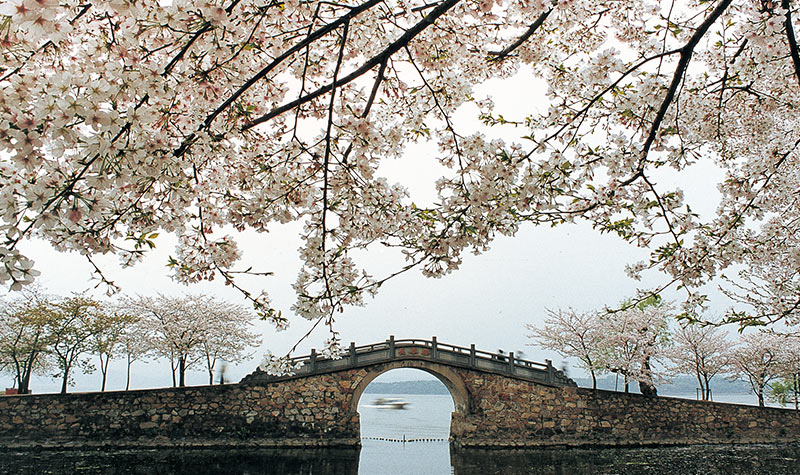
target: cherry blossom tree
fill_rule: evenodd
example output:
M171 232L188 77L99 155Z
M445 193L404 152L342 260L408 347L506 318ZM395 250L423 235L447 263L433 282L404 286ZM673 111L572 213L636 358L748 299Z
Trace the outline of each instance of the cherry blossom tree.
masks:
M24 291L18 298L11 298L0 301L0 371L9 371L12 375L19 394L29 394L31 376L36 373L43 373L50 368L47 356L50 339L47 330L47 325L53 315L49 310L49 298L36 288Z
M134 362L147 358L154 350L153 345L150 344L151 334L141 318L134 318L133 322L126 325L123 332L119 338L120 353L124 354L126 363L126 382L125 391L129 390L131 381L131 367Z
M542 348L554 350L567 357L576 357L592 377L593 389L596 389L596 371L609 371L623 376L625 392L629 392L629 382L638 381L641 394L652 396L658 395L654 383L663 377L654 370L654 364L666 356L669 346L668 321L673 309L672 305L662 302L659 296L652 296L634 305L632 302L623 302L621 310L613 311L608 310L580 313L571 310L549 311L543 326L526 325Z
M630 265L631 275L655 268L667 275L662 288L673 285L686 291L687 311L706 300L697 289L731 265L768 266L792 248L787 242L773 249L768 243L799 234L800 208L795 191L798 175L800 54L796 38L796 2L789 0L652 1L648 0L345 0L340 2L253 0L106 1L7 0L0 7L0 282L18 290L38 273L19 245L34 236L87 256L116 252L125 266L137 263L163 232L177 234L179 243L171 262L175 278L185 283L217 277L240 289L264 317L283 327L288 319L271 305L267 295L245 287L236 276L254 270L236 268L241 253L235 231L267 232L278 224L297 220L304 224L295 314L332 325L335 313L347 305L358 305L392 276L418 267L427 276L440 276L459 268L463 251L483 252L496 235L513 235L523 222L552 225L580 220L651 251L650 260ZM378 172L382 162L399 159L416 142L438 146L430 161L443 169L434 203L426 206ZM540 111L503 111L475 87L491 78L503 80L523 72L544 83L549 106ZM695 171L694 164L710 164L723 172L717 213L700 217L677 184L664 184L664 170L677 170L678 180ZM387 275L373 275L363 251L382 245L398 249L408 261ZM481 131L456 119L460 110L479 117L488 127ZM113 288L99 267L96 277Z
M137 318L122 311L116 311L111 308L106 308L103 312L96 314L94 321L90 324L91 342L91 350L98 356L100 369L102 376L101 391L105 391L109 363L121 351L126 351L125 345L132 342L124 342L124 336L129 327L133 326L136 322ZM129 365L131 353L127 352ZM129 372L128 374L128 385L129 383Z
M732 374L736 377L746 379L757 397L759 406L763 407L765 403L765 394L770 382L779 377L781 368L781 350L782 338L770 333L760 331L743 335L741 339L741 343L732 349L729 354L729 358Z
M669 346L668 329L668 321L673 307L656 297L636 305L624 304L622 310L604 315L602 324L604 357L603 361L609 371L623 375L625 379L625 392L628 392L629 381L638 381L641 394L648 396L657 396L655 384L661 377L654 369L655 362L664 357Z
M155 354L170 359L172 370L173 386L185 386L185 372L202 360L197 353L198 348L203 339L203 329L205 325L202 314L193 306L193 302L188 298L173 297L162 295L155 298L142 296L125 300L124 305L126 311L142 319L143 325L151 336L151 345Z
M675 364L673 371L679 374L694 374L697 379L701 392L702 400L708 400L711 396L710 380L727 367L727 354L731 344L727 339L723 331L719 327L709 326L688 325L680 327L671 333L674 346L668 352L669 359Z
M249 350L261 344L261 339L248 328L252 325L254 315L240 306L208 297L202 300L200 311L204 316L206 324L199 350L205 362L209 378L209 384L213 384L215 368L218 362L231 363L239 362L249 359L252 355Z
M239 306L220 301L211 296L190 295L179 297L160 295L154 298L142 296L126 299L123 305L126 311L142 319L142 329L150 335L151 346L155 354L169 358L173 369L173 385L184 387L186 371L205 362L212 383L215 364L220 359L231 361L239 361L246 357L245 349L260 343L260 339L248 330L252 317L249 313Z
M795 410L800 410L800 334L793 333L791 334L780 334L784 340L780 346L781 354L780 372L781 376L780 380L772 384L770 390L770 394L771 398L776 400L783 405L789 401L793 402Z
M92 351L92 336L95 323L101 317L103 310L101 304L94 300L78 295L54 302L47 310L51 315L47 322L46 327L50 342L49 349L49 354L59 371L55 376L62 379L61 394L67 393L68 385L72 383L72 372L76 367L81 369L86 373L91 373L94 369L86 355Z
M534 339L541 348L555 351L565 357L572 357L577 359L581 367L590 373L592 380L592 388L597 389L596 373L605 369L602 361L604 337L600 316L595 312L577 312L572 309L565 310L547 311L548 317L541 327L529 324L525 327L532 332L529 336Z

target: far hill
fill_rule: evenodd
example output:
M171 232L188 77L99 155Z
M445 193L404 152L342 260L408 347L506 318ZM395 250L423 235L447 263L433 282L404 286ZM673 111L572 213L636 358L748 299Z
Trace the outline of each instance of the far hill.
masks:
M396 394L449 394L448 390L441 382L432 380L418 380L414 381L380 382L372 382L366 388L365 393Z
M699 386L695 378L683 375L673 378L671 382L667 383L658 384L657 387L659 394L664 396L675 395L691 395L695 394ZM711 389L713 394L750 394L751 392L749 385L742 381L731 381L721 377L716 377L711 380ZM616 381L614 375L605 375L607 376L597 378L597 389L615 390L615 382L618 391L624 390L622 378ZM579 387L591 387L592 383L591 378L573 378ZM631 382L629 389L633 392L638 392L638 386L636 382Z

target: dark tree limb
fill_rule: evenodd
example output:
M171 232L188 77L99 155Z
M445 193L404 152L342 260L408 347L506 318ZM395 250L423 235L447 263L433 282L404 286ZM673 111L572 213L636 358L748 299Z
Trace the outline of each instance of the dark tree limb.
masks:
M388 46L380 53L369 60L360 67L336 83L336 87L340 87L353 81L383 62L405 46L415 37L432 24L438 18L460 2L460 0L447 0L433 10L418 23L406 31L403 35ZM334 87L332 82L302 97L278 107L246 124L241 131L246 131L260 124L270 120L294 108L311 101L331 91Z
M349 22L345 22L343 29L340 48L336 63L332 81L332 91L328 111L328 118L325 139L325 150L323 160L323 176L321 221L320 225L321 229L322 275L325 287L325 295L331 300L331 290L328 275L326 250L327 228L327 223L326 218L328 210L329 167L331 152L331 133L333 125L337 83L340 68L343 61L344 53L349 26ZM335 310L331 307L331 313Z
M732 2L732 0L722 0L714 9L711 13L698 27L695 32L689 40L680 50L680 57L670 85L658 111L654 119L649 133L643 145L641 156L643 160L647 157L648 153L658 134L662 122L680 86L691 59L694 50L711 26L724 12Z
M264 78L279 65L288 58L307 47L314 42L335 30L358 15L383 2L385 0L370 0L360 5L350 9L346 14L332 22L318 29L277 57L242 85L226 100L205 118L200 130L208 129L218 115L228 108L252 86ZM195 133L189 135L177 149L173 152L175 156L180 157L186 153L196 138Z
M798 52L798 44L794 32L792 22L790 4L790 0L782 0L782 8L786 10L785 21L784 23L786 36L789 46L794 68L795 75L800 85L800 52Z
M540 14L540 15L529 27L527 31L519 37L516 41L505 48L501 51L488 53L493 57L489 60L494 62L503 60L511 54L515 50L528 40L542 25L552 11L552 7Z

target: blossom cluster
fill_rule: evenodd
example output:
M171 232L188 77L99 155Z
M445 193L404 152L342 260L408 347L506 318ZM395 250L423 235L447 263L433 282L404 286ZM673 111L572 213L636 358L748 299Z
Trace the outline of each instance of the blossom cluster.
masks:
M656 268L686 291L690 306L704 301L696 289L735 263L762 269L798 262L784 260L800 222L796 187L798 170L800 57L794 34L797 24L793 3L750 0L685 1L672 4L650 0L438 0L346 0L341 2L252 0L116 0L92 3L75 0L5 0L0 7L0 280L14 289L32 281L37 271L17 247L32 236L83 254L118 253L126 266L138 261L155 233L176 233L180 243L172 263L177 279L189 282L220 276L232 283L239 254L235 235L216 239L211 233L225 227L266 233L278 223L303 222L302 269L295 284L298 297L294 310L305 318L330 318L347 305L359 305L389 277L416 267L434 278L459 268L464 251L483 252L497 235L513 235L524 222L552 225L580 220L652 251L650 260L630 266L632 274ZM433 204L419 205L406 189L379 176L381 162L404 159L411 146L420 143L438 144L438 153L428 159L443 169ZM547 85L548 109L521 117L506 116L475 88L487 80L509 78L524 68ZM698 162L711 163L726 173L716 214L699 216L678 186L656 181L666 167L687 175ZM400 249L408 262L389 275L373 276L362 253L378 246ZM478 108L488 131L465 130L454 117L468 103ZM265 315L277 315L265 297L244 292ZM510 127L521 139L504 139ZM774 288L783 296L797 287ZM786 314L788 306L763 311Z

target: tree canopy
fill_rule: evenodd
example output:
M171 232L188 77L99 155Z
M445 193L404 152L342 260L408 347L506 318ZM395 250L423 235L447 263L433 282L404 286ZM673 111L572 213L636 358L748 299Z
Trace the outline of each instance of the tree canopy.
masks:
M482 252L496 235L513 235L522 223L553 224L582 220L651 251L650 260L630 265L631 275L655 268L667 275L663 285L684 288L689 307L704 303L698 288L735 263L765 271L737 285L760 285L767 300L749 318L796 320L798 301L798 174L800 57L796 37L796 3L789 0L592 0L344 0L340 2L260 0L89 1L10 0L0 10L0 281L17 290L38 272L18 244L32 237L44 238L62 250L119 254L124 264L135 264L164 231L180 238L171 263L175 278L186 283L217 277L241 289L263 316L282 327L287 318L272 308L266 295L239 285L239 250L235 231L267 232L278 223L303 222L302 268L296 283L296 314L331 324L336 310L359 303L387 279L415 267L432 277L458 269L463 251ZM439 150L426 159L442 168L435 203L418 205L403 184L390 183L379 171L382 162L401 159L415 143L433 143ZM509 78L522 72L544 83L549 107L524 113L497 111L491 98L478 96L476 86L492 78ZM708 163L722 171L717 212L701 217L678 186L658 180L665 169L691 174L695 163ZM406 263L388 275L371 275L362 250L384 245L403 252ZM486 130L463 129L454 118L459 110L473 111L487 126ZM782 282L763 285L775 266Z

